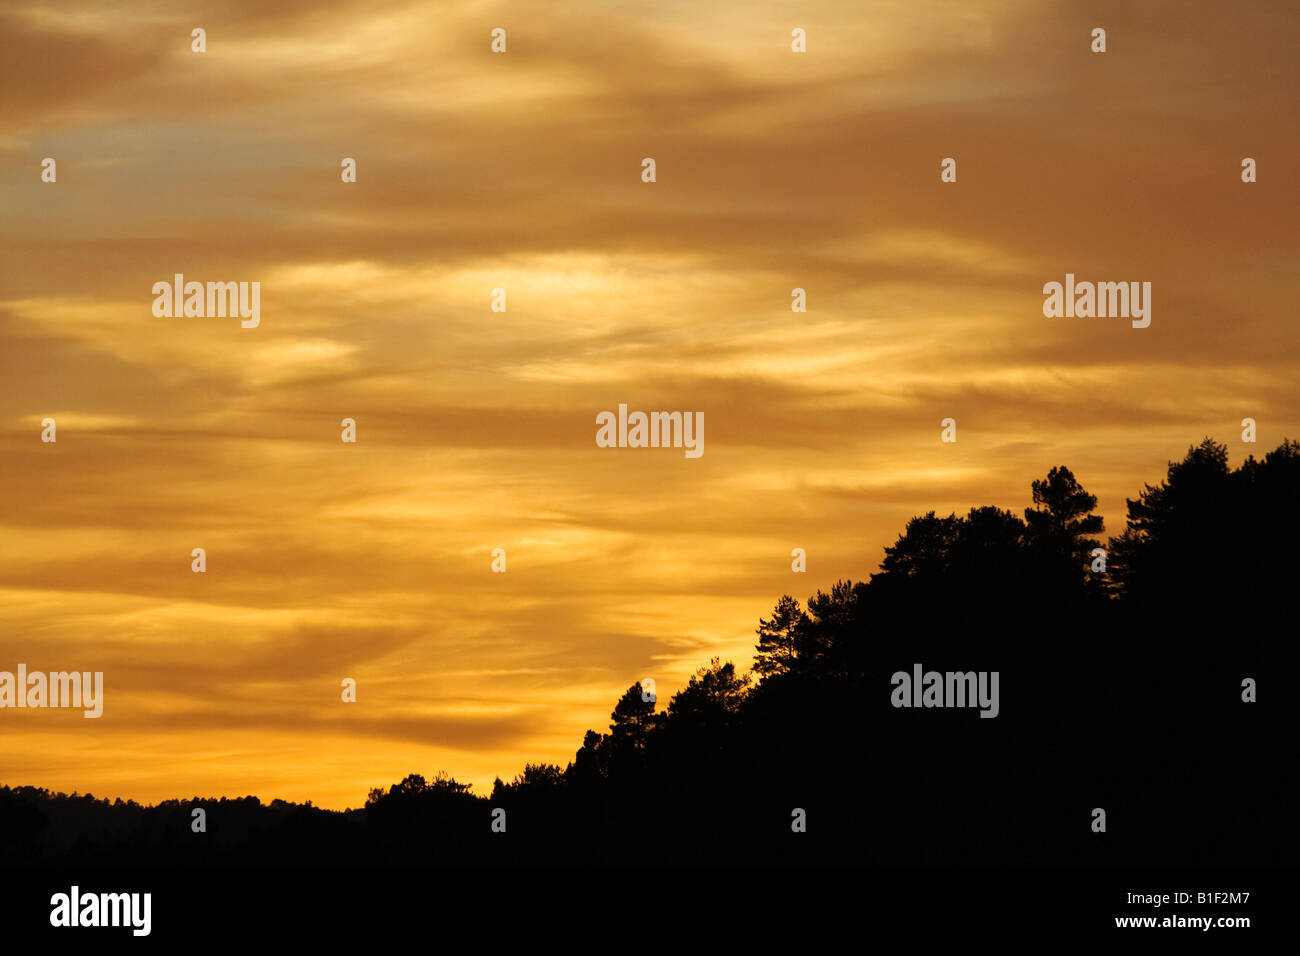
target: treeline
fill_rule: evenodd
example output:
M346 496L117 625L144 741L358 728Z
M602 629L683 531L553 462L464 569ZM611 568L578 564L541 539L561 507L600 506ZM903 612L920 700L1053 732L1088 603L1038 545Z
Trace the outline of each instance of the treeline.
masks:
M755 658L748 673L715 658L664 705L633 684L616 703L607 732L589 731L567 767L536 763L482 797L444 773L372 790L363 809L341 813L257 799L169 801L154 808L22 788L0 790L0 834L9 858L34 862L520 864L568 862L662 863L1023 864L1277 864L1294 861L1294 589L1300 542L1300 444L1290 442L1232 469L1224 446L1207 439L1129 502L1126 528L1103 545L1095 498L1063 467L1031 483L1031 503L1022 515L992 507L913 518L867 581L841 581L802 604L787 594L758 625ZM998 716L983 719L975 707L898 707L891 675L924 671L998 674ZM208 833L192 833L191 814L197 806L207 811Z

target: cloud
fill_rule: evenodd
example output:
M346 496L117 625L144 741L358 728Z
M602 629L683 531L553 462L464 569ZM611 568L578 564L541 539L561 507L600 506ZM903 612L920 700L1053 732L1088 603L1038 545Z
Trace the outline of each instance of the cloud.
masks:
M655 675L663 700L714 653L748 663L756 621L779 597L867 576L911 515L989 504L1023 510L1031 480L1065 463L1100 497L1109 532L1121 530L1126 499L1205 434L1232 440L1246 415L1260 421L1260 448L1300 434L1297 339L1290 331L1299 88L1288 71L1300 24L1292 6L1004 0L825 5L793 14L784 2L565 6L208 2L179 11L130 0L105 10L68 2L11 4L0 21L0 459L3 658L111 671L110 715L91 739L76 721L31 721L0 756L10 778L153 800L197 789L357 805L369 786L444 768L485 788L529 759L564 762L632 681ZM595 414L618 406L706 412L705 457L595 448ZM1043 318L1041 287L1064 276L1153 282L1153 324ZM195 280L262 282L262 324L151 316L152 284L180 272ZM337 701L343 675L364 688L356 708ZM809 574L791 578L789 551L808 549ZM509 54L491 54L488 30L507 27ZM1259 183L1239 182L1242 156L1260 161ZM808 29L809 53L789 53L792 26ZM937 441L941 418L957 418L958 444ZM1095 25L1108 29L1109 53L1087 51ZM942 158L958 159L958 183L938 182ZM58 158L58 183L39 181L42 157ZM507 548L508 573L490 573L491 548ZM208 30L208 54L189 52L193 27ZM339 181L341 158L357 159L358 183ZM58 419L58 443L38 440L44 417ZM658 182L639 181L642 157L658 160ZM192 548L208 550L208 573L190 572ZM355 446L338 440L343 417L358 422ZM808 312L789 311L793 288L806 289ZM489 310L493 288L507 289L507 312Z

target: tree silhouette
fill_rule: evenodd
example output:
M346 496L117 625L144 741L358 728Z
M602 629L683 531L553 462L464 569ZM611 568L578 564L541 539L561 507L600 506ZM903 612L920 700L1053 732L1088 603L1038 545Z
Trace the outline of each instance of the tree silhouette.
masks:
M1037 508L1026 509L1025 518L1031 541L1044 550L1069 555L1080 569L1089 564L1088 554L1101 543L1092 537L1101 533L1105 529L1102 517L1093 513L1097 504L1097 498L1083 489L1069 469L1063 466L1051 468L1046 478L1032 482L1032 498Z
M1104 526L1093 497L1064 466L1033 482L1024 516L994 506L912 518L866 581L841 580L801 604L787 593L758 624L752 675L717 657L695 672L659 712L636 683L614 704L608 735L589 729L568 767L531 762L484 798L443 772L371 790L363 810L340 813L253 798L200 801L219 825L200 838L187 829L196 799L149 806L0 786L0 838L23 861L73 863L317 860L442 863L641 862L648 851L678 861L851 863L893 858L912 864L1280 864L1290 844L1274 831L1288 815L1295 781L1275 742L1297 647L1288 630L1300 538L1300 445L1290 442L1230 469L1226 447L1207 438L1128 503L1126 528L1110 540L1105 574L1084 570ZM1004 696L995 721L949 708L900 709L891 703L891 675L919 666L929 671L999 673ZM1106 806L1119 825L1099 841L1081 812ZM794 806L819 823L792 840L789 819ZM487 825L493 809L507 810L508 838ZM1246 703L1243 686L1258 682L1259 702Z
M752 670L762 677L787 673L793 669L799 652L800 632L808 623L808 618L801 609L798 601L789 595L783 595L775 606L771 620L760 619L756 632L759 638Z
M722 663L716 656L707 667L700 668L689 680L686 686L671 698L667 712L668 722L678 721L696 724L721 721L738 712L744 701L749 684L749 678L737 674L733 662Z
M645 691L639 682L629 687L612 712L610 728L613 738L620 743L626 742L632 748L638 750L644 749L650 730L654 723L655 711L655 700Z

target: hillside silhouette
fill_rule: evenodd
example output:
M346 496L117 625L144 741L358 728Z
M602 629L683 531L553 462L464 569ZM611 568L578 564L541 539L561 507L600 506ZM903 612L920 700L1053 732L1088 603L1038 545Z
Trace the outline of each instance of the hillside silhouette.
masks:
M1278 865L1294 862L1295 604L1300 528L1300 444L1290 442L1230 469L1226 447L1208 438L1127 503L1127 526L1104 545L1096 501L1063 466L1032 482L1030 505L1020 514L992 507L914 517L866 581L840 581L802 603L786 594L758 624L751 670L714 658L665 704L630 686L614 705L608 728L588 731L568 765L531 764L484 796L442 772L372 789L363 808L341 812L250 798L171 800L152 807L23 787L0 787L0 846L9 865L543 864L580 863L968 865ZM924 671L999 672L998 716L982 719L978 707L895 707L891 674ZM191 810L207 812L207 833L191 832ZM505 810L506 833L491 831L495 808ZM1093 809L1105 809L1106 832L1093 832ZM791 830L798 809L806 819L806 833ZM1259 699L1242 700L1248 678Z

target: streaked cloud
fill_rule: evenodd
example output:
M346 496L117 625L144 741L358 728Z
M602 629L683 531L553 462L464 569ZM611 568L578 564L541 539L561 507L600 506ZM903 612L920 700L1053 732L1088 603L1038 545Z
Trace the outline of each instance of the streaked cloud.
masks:
M210 0L182 9L129 0L108 10L73 2L12 3L0 15L0 484L0 665L105 670L106 715L93 729L77 715L27 712L0 741L0 781L143 799L246 792L355 807L370 787L443 768L483 789L534 760L564 762L630 683L654 676L662 700L713 654L748 663L756 620L779 598L869 574L910 515L989 504L1024 509L1031 479L1065 463L1100 497L1109 532L1122 527L1125 500L1206 433L1234 443L1242 416L1259 420L1261 449L1300 433L1300 341L1291 330L1300 90L1291 67L1300 18L1289 4L980 2L776 3L383 4ZM706 412L703 459L595 448L595 414L619 404ZM1153 325L1043 319L1041 285L1064 275L1153 282ZM262 327L250 331L227 319L154 319L150 286L178 272L195 281L261 281ZM1106 25L1112 52L1088 54L1088 30ZM808 29L809 54L789 54L792 27ZM937 182L944 156L959 159L958 184ZM510 53L492 56L487 35L507 27ZM1257 185L1237 181L1245 155L1261 163ZM42 157L58 159L58 185L38 182ZM489 574L491 548L507 548L509 573ZM808 575L790 575L793 546L808 549ZM359 703L339 703L339 681L358 679ZM342 157L358 159L358 183L338 182ZM58 419L58 444L38 442L43 417ZM191 548L208 550L208 574L189 573ZM641 157L657 158L659 182L639 182ZM937 441L945 416L958 419L958 444ZM338 442L342 418L357 420L359 444ZM208 54L189 53L193 27L208 30ZM791 288L807 289L809 312L790 312ZM508 312L488 311L496 287L507 289Z

